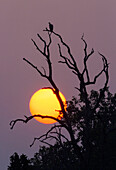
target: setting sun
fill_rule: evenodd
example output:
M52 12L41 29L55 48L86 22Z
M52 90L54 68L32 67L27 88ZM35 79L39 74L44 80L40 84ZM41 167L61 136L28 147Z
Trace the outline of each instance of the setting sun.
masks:
M44 88L42 89L41 89L34 93L30 100L29 107L30 107L30 111L32 115L36 115L38 114L44 116L52 116L56 118L58 118L59 114L59 112L61 109L59 102L57 98L52 89L48 88ZM47 124L51 124L57 122L54 120L49 118L45 118L43 119L39 117L35 117L36 120L42 123ZM60 96L65 106L66 109L66 100L62 93L60 92L59 91L60 95Z

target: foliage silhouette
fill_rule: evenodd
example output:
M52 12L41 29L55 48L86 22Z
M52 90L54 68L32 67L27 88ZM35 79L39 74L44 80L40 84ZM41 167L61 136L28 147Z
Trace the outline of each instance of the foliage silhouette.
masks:
M71 141L67 140L61 143L61 142L57 140L57 142L53 145L46 147L45 146L41 147L40 148L38 153L35 153L34 157L29 161L31 170L32 169L48 170L57 169L55 170L80 169L98 170L100 169L107 170L111 170L115 169L116 165L116 126L116 94L111 94L108 89L107 89L104 95L104 97L99 104L100 105L98 109L90 119L89 123L90 127L89 150L89 162L88 167L80 167L80 164L79 160L78 155L75 154L73 146L71 145ZM83 117L84 117L85 111L82 100L77 100L77 99L73 97L72 101L68 102L68 105L67 112L69 116L74 132L75 136L77 136L77 143L80 143L82 155L86 156L86 148L85 141L86 139L84 135L86 126L85 125ZM97 102L99 95L100 94L96 91L92 90L89 96L89 98L91 102L91 108ZM11 162L15 163L14 164L10 164L14 167L13 165L20 165L19 157L15 154L15 159L11 159Z
M10 158L10 166L8 166L8 170L30 170L31 167L29 159L27 159L27 156L23 154L20 156L15 152Z

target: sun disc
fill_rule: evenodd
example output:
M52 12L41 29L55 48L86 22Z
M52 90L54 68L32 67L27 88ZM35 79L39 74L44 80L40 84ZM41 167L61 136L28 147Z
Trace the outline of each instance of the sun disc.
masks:
M40 114L38 115L48 116L52 116L56 118L58 118L59 114L59 112L61 109L59 102L57 98L52 89L48 88L44 88L42 89L41 89L34 93L30 100L29 106L31 114L33 115L37 115ZM51 124L56 122L57 121L49 118L43 118L43 119L39 117L35 117L36 120L42 123L47 124ZM61 92L59 92L61 98L64 104L66 110L66 100L65 98ZM61 116L60 114L61 118L63 115Z

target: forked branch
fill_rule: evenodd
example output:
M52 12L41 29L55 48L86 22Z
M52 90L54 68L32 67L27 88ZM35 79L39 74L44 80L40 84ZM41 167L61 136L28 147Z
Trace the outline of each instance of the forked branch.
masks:
M58 136L60 135L60 137L63 137L66 141L70 141L62 134L59 134L57 130L58 129L64 127L61 125L55 125L49 129L45 134L40 136L41 137L35 138L34 139L31 145L29 146L32 147L36 141L36 140L40 140L38 141L45 143L46 140L52 138L56 139L56 140L61 142L61 139L59 137L53 136L50 134L54 134Z
M85 47L84 48L85 57L84 55L84 68L82 74L83 76L85 72L86 74L87 80L89 83L90 79L89 74L87 66L87 61L89 58L94 52L93 47L90 53L88 55L87 48L87 43L84 38L84 33L82 37L83 38L81 38L84 43Z
M44 75L37 67L36 65L35 67L35 65L25 58L22 59L25 61L31 66L43 77L47 78L48 80L48 76L46 75L46 71L44 70ZM43 67L41 68L45 69Z
M82 72L82 74L79 70L77 66L76 59L75 61L74 57L71 52L70 47L66 44L61 36L57 33L53 32L54 34L54 35L58 36L62 44L63 45L67 48L68 54L70 57L70 59L62 54L62 52L60 44L58 44L60 57L64 60L63 61L59 61L59 63L62 63L67 65L69 69L71 69L73 73L77 76L80 82L80 88L75 87L82 93L84 91L81 89L86 89L86 86L93 84L95 84L97 80L102 74L104 71L105 75L105 79L106 78L105 82L105 86L107 86L109 78L108 69L108 65L107 60L100 52L99 54L102 58L103 65L103 69L96 75L95 76L93 81L90 80L90 77L88 69L87 64L89 57L93 55L94 54L94 50L93 47L89 53L88 52L87 50L88 46L86 40L84 38L84 33L82 36L82 38L81 38L84 43L84 58L83 60L84 68ZM87 81L84 80L84 75L86 75Z

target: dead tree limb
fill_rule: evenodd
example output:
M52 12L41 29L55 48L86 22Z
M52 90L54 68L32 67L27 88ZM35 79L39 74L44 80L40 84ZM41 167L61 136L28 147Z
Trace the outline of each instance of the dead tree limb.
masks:
M98 52L98 54L102 57L103 69L97 74L95 76L93 81L90 80L90 77L87 66L88 59L94 54L94 50L93 47L89 53L87 52L87 48L88 48L86 40L84 38L84 34L83 34L81 39L84 43L84 53L85 55L83 60L84 68L81 74L81 72L80 72L75 59L71 52L71 51L70 47L66 44L60 34L53 32L54 35L58 37L59 37L60 40L62 45L66 47L67 51L68 54L70 58L67 57L62 54L62 52L60 44L58 44L59 52L60 56L63 60L64 61L59 61L59 63L61 63L66 64L69 69L72 70L73 73L77 76L80 83L80 88L76 87L76 89L78 89L81 94L86 98L86 101L89 100L87 97L88 96L86 86L88 86L92 84L95 84L97 80L102 74L103 72L105 75L105 81L103 89L101 91L100 96L98 102L95 107L94 110L99 106L99 104L104 92L105 92L106 88L108 84L109 78L108 68L109 64L108 65L107 60L105 56ZM84 76L84 75L86 74L87 80L86 82Z
M68 143L69 141L68 137L67 139L63 134L60 133L60 135L57 130L55 129L60 128L64 128L64 126L60 124L59 125L55 125L50 128L45 134L40 136L41 137L35 138L34 139L31 145L30 146L30 147L34 145L35 141L38 140L41 142L42 142L50 138L51 135L49 135L54 133L56 136L56 134L59 135L61 136L60 137L64 138ZM54 130L55 130L56 131L54 131Z
M64 125L64 121L59 119L52 116L46 116L48 115L44 116L39 114L31 116L28 116L30 117L25 116L24 115L25 119L20 119L12 120L10 123L11 129L13 129L16 123L19 122L27 123L32 119L35 117L41 117L43 119L47 118L52 119L60 123L63 127L67 128L65 124Z

